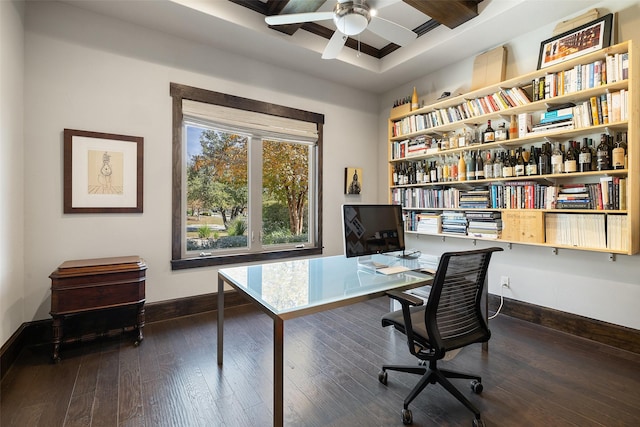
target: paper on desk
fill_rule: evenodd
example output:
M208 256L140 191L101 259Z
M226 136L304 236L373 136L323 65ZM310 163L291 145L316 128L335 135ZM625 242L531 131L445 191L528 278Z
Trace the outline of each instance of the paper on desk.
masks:
M376 269L376 271L386 275L394 274L407 271L411 270L407 267L400 265L396 266L394 266Z

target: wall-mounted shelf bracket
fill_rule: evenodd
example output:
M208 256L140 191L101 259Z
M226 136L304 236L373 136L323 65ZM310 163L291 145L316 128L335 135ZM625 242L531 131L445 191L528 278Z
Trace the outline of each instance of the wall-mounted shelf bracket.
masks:
M510 251L513 247L513 244L511 243L507 243L507 247Z
M616 254L612 253L611 252L608 256L609 261L614 262L616 261Z
M552 248L552 253L555 255L559 254L558 253L558 248L554 248L556 247Z
M442 236L442 242L445 242L446 241L446 237L444 236Z
M473 246L476 246L477 244L477 239L473 239L472 242Z

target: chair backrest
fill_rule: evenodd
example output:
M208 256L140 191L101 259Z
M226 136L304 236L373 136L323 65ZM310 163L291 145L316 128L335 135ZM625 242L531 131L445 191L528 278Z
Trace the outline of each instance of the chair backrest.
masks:
M487 341L491 334L481 310L481 302L488 268L492 253L504 249L497 247L491 248L457 252L449 252L442 254L429 296L425 313L425 321L429 339L437 358L442 358L445 352L474 343Z

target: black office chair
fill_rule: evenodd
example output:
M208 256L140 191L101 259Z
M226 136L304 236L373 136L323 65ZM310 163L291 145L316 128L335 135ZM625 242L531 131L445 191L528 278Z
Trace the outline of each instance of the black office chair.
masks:
M379 375L379 380L382 384L387 385L387 370L423 375L421 379L405 399L402 414L403 423L407 425L413 423L412 412L407 407L421 391L429 384L439 383L475 414L474 427L484 426L479 411L447 378L472 379L471 388L474 393L481 393L483 387L479 376L455 372L437 367L437 361L444 358L447 352L465 347L470 344L489 341L491 334L481 309L481 300L490 259L493 252L504 250L494 246L486 249L445 253L441 256L426 305L423 305L423 300L407 293L392 291L386 293L392 298L400 302L403 309L389 313L382 318L382 326L392 326L406 335L410 353L420 359L419 365L407 366L384 365Z

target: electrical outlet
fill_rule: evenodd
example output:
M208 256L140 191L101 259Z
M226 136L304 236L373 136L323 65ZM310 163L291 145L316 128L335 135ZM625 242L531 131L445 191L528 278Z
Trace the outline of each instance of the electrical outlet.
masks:
M502 287L509 288L510 286L510 280L508 276L501 276L501 282L500 282Z

